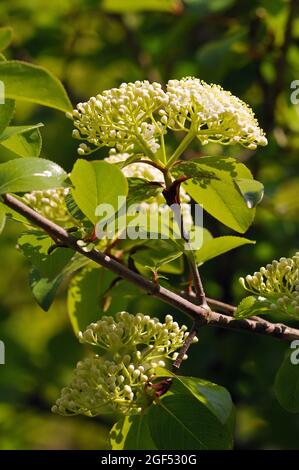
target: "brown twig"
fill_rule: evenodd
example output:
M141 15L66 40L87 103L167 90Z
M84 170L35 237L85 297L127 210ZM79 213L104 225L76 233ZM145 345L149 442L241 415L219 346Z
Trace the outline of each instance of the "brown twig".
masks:
M180 350L178 355L172 367L173 372L176 373L178 369L179 369L181 365L185 355L189 349L194 339L198 332L199 328L199 324L195 321L186 340L184 344Z
M288 341L299 339L299 330L285 325L272 323L267 321L256 321L249 319L244 319L240 320L214 311L208 311L204 308L193 303L179 295L151 281L132 271L124 265L102 252L96 249L86 252L82 247L77 244L78 240L68 233L66 230L39 214L12 195L6 194L3 197L3 201L6 205L26 218L33 224L43 230L51 236L75 251L92 260L98 264L106 268L157 298L186 314L197 322L198 326L206 325L239 331L247 331Z

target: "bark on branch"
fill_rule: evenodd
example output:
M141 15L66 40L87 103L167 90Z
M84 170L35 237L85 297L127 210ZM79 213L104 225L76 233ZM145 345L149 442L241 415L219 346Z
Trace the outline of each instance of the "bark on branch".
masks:
M287 341L291 341L295 339L299 339L299 330L289 327L285 325L272 323L265 320L257 320L247 319L239 320L227 315L219 313L215 311L209 311L204 308L165 288L143 277L116 260L106 254L95 249L87 252L77 244L78 240L71 235L64 229L51 221L45 218L16 198L8 193L3 196L3 201L7 206L23 216L34 225L42 229L51 237L61 243L111 271L176 309L181 311L186 314L195 321L198 327L205 325L212 326L239 331L246 331L280 339Z

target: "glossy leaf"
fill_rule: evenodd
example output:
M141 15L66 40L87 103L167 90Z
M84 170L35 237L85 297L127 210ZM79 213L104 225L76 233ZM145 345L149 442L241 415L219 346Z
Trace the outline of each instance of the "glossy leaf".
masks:
M229 421L233 411L233 405L231 397L228 391L223 387L202 379L191 377L177 376L177 380L178 380L200 401L207 406L210 410L219 420L223 425Z
M25 159L16 159L0 164L0 193L12 192L13 193L24 192L36 190L43 190L65 186L64 182L67 176L66 172L57 164L48 160L37 158L27 158Z
M246 244L255 244L255 242L248 239L235 236L224 236L222 237L216 237L206 241L200 249L196 251L196 260L198 264L202 264L207 261L218 256L228 252L229 251L238 247L242 246Z
M118 167L103 161L98 161L88 162L80 158L75 164L71 174L71 180L74 186L72 193L73 198L82 212L95 224L100 218L96 214L96 210L99 204L109 204L116 212L118 209L118 197L127 195L128 191L128 187L126 178Z
M214 217L224 224L240 233L244 233L249 227L254 219L255 209L249 209L235 180L246 179L253 179L251 174L247 167L236 160L228 157L202 157L200 160L196 161L182 163L176 166L173 171L175 175L185 175L191 178L183 185L192 198Z
M148 424L148 414L141 414L143 415L130 416L126 416L115 424L110 431L110 443L113 450L153 450L157 449L153 441Z
M249 209L256 207L261 201L263 197L264 193L264 188L263 184L258 181L250 179L244 179L240 178L235 180L245 200L247 205Z
M1 27L0 30L0 51L2 51L8 47L12 40L13 36L13 32L12 28L8 27Z
M72 107L65 90L60 81L48 71L42 67L19 61L8 61L4 62L0 62L0 76L5 86L5 94L6 98L23 100L47 106L66 112L71 111Z
M15 104L14 100L6 99L4 104L0 104L1 108L0 109L1 110L0 117L0 139L2 136L2 134L5 129L9 124L13 116L13 115L15 108Z
M5 147L16 154L22 157L39 157L42 145L42 140L39 128L43 126L43 124L38 124L33 126L13 126L7 127L3 133L0 137L0 143Z
M227 392L224 394L221 386L219 392L215 394L210 386L199 379L189 378L188 382L184 383L179 379L175 379L169 391L163 396L156 405L152 405L148 414L148 419L150 431L155 444L160 450L219 450L230 449L232 446L232 432L233 410L231 402L228 398Z
M299 373L298 354L294 351L289 351L286 355L284 360L277 373L275 381L275 393L280 405L284 408L289 412L294 413L299 413ZM291 360L292 355L296 356L296 364L293 364ZM297 344L297 352L299 347Z

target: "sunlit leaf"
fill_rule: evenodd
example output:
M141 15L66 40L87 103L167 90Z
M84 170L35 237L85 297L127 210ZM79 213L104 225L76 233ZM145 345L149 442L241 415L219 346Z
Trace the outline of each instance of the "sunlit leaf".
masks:
M66 172L57 164L48 160L37 158L27 158L25 159L16 159L0 164L0 193L12 192L14 193L31 191L36 190L43 190L65 186L64 182L67 176Z
M115 424L110 431L110 441L112 450L153 450L157 449L153 441L148 424L148 416L145 412L145 414L134 416L126 416Z
M70 248L60 248L53 250L49 255L49 250L54 244L53 240L45 233L36 230L25 232L18 238L18 246L26 257L35 268L45 277L52 279L60 273L72 258L74 253Z
M240 233L244 233L250 227L255 215L255 210L248 207L241 193L236 181L241 179L254 180L248 168L233 158L225 157L203 157L197 161L183 162L175 167L173 171L175 175L184 175L190 178L183 186L190 195L197 203L202 205L204 210L208 212L214 217L224 224Z
M0 62L0 79L4 82L5 88L5 96L8 98L28 101L57 109L65 112L73 110L71 104L65 90L60 81L56 78L48 71L42 67L19 61L8 61L4 62Z
M39 128L43 126L43 124L38 124L33 126L13 126L7 127L3 133L0 137L0 143L5 147L11 151L22 157L39 157L42 145L42 140Z
M196 260L198 264L202 264L207 261L218 256L228 252L229 251L238 247L242 246L246 244L255 244L255 242L251 240L235 236L223 236L221 237L216 237L206 241L200 249L196 251Z

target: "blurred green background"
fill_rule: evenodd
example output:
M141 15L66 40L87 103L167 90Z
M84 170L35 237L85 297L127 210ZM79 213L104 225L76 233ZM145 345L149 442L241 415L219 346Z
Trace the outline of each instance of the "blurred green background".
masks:
M192 75L221 85L250 104L267 134L269 145L254 152L236 147L232 148L210 145L198 150L207 154L225 154L235 156L248 164L255 176L265 184L265 197L258 209L256 221L246 236L257 241L257 245L245 246L204 265L202 272L208 296L235 303L244 295L236 280L275 258L292 255L298 247L299 182L298 165L299 137L299 106L291 103L291 82L299 78L299 10L297 1L271 0L101 0L1 0L0 5L0 26L11 25L14 30L14 41L6 56L45 66L62 80L74 105L109 87L118 86L121 82L145 79L165 82L169 79ZM10 222L0 240L0 337L6 344L6 366L0 366L0 449L107 449L111 416L92 419L79 417L65 418L52 415L50 409L61 387L65 385L76 362L83 353L83 347L77 343L68 320L63 289L48 313L43 312L33 301L28 285L28 264L15 247L17 235L22 228ZM206 328L200 333L200 342L193 349L183 372L211 380L228 388L237 406L236 448L263 449L299 449L299 416L289 414L280 408L273 393L273 381L287 346L276 340L252 335ZM62 113L28 104L18 103L15 122L22 125L44 121L42 156L51 158L70 170L76 156L76 143L71 137L71 124ZM143 308L154 314L170 311L150 299L141 306L134 304L133 309ZM231 233L206 215L205 222L214 235Z

